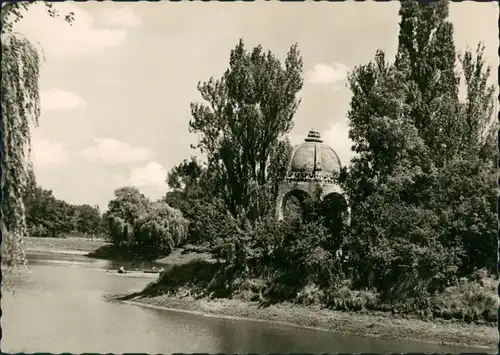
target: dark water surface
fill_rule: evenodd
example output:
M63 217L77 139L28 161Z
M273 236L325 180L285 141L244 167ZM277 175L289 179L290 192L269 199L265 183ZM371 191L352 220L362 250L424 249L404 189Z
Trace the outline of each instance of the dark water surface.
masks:
M288 326L257 322L209 317L178 312L149 309L133 305L107 302L102 297L107 293L112 293L139 290L155 279L156 275L140 274L133 276L107 272L109 268L117 269L115 264L105 261L88 259L82 256L66 256L53 260L39 256L30 256L32 271L10 277L14 293L3 290L2 302L2 325L3 331L2 352L48 352L55 353L68 352L75 353L90 352L107 353L144 352L148 353L199 352L211 353L288 352L374 352L378 353L401 352L448 352L452 353L482 351L475 349L432 345L402 340L392 341L341 335L337 333L304 329Z

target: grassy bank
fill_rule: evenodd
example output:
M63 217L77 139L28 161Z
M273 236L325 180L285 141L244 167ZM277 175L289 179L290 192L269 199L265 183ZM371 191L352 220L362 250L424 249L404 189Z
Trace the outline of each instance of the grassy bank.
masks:
M199 251L189 245L182 248L175 249L171 254L165 257L156 260L156 262L162 264L171 266L178 265L184 265L189 264L198 260L204 260L208 262L212 261L211 254L203 251Z
M362 290L352 290L347 287L340 287L329 295L330 299L327 307L323 301L319 290L313 286L306 286L294 299L278 303L265 298L265 281L256 279L237 280L230 295L222 295L216 291L221 288L221 281L214 278L220 268L217 264L199 258L170 268L158 282L150 284L146 289L139 293L122 296L120 300L131 301L154 306L192 311L222 316L240 317L283 322L300 326L315 327L356 335L370 335L389 339L404 338L436 343L445 343L473 347L480 346L495 347L498 341L496 324L498 304L496 289L498 282L495 278L479 273L476 279L463 280L459 285L447 288L443 293L430 296L418 303L409 300L404 303L385 304L374 291Z
M70 236L65 238L40 238L28 237L24 239L24 245L26 253L69 253L67 254L76 253L86 254L106 245L110 244L103 240L90 240L86 238L74 237Z
M175 249L170 255L157 259L150 260L134 250L116 246L102 239L96 239L92 240L85 238L72 236L68 236L64 238L40 238L28 237L24 239L24 245L26 253L63 254L80 254L95 258L111 260L136 261L146 260L165 265L183 265L199 259L210 260L210 254L205 252L196 251L196 248L188 245L182 248Z

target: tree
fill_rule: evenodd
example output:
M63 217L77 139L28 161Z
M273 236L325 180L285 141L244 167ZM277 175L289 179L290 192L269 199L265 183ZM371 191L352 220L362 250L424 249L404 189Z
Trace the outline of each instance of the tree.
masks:
M100 228L101 219L101 215L99 209L86 204L76 207L77 215L76 226L78 231L85 234L97 234Z
M111 241L117 246L127 248L144 257L151 258L169 254L173 249L185 241L188 231L189 221L183 217L182 212L170 206L162 200L152 203L135 187L122 187L114 191L115 198L109 202L107 211L104 216L107 231ZM95 208L93 214L97 215Z
M462 64L467 91L467 98L464 103L459 101L459 76L456 70L456 56L453 40L453 27L446 19L448 11L447 3L442 1L429 4L407 1L401 3L399 45L394 64L388 63L383 52L378 51L373 62L357 67L349 77L349 84L353 94L348 115L353 149L359 154L352 161L343 183L351 202L352 219L351 232L347 241L352 265L358 272L357 281L365 286L374 286L388 294L422 296L425 292L439 289L475 268L491 267L496 261L485 251L494 245L493 232L496 224L494 216L493 152L491 116L493 99L493 88L487 85L489 69L485 67L481 46L477 50L475 60L471 52L466 52Z
M479 42L475 55L468 49L460 58L460 62L465 80L466 94L466 98L461 107L464 122L465 150L469 156L476 155L490 167L492 163L496 165L496 161L492 157L496 154L495 137L498 127L496 113L497 115L494 85L489 85L488 80L490 77L491 68L487 66L484 56L484 46Z
M208 197L212 197L217 188L217 182L212 171L208 170L206 165L201 162L195 157L191 157L190 161L186 159L181 163L173 167L169 172L166 181L174 195L179 195L178 192L181 192L182 197L184 200L191 199L203 199Z
M279 186L284 180L288 171L289 166L292 153L293 147L287 136L283 139L279 140L277 145L275 147L270 156L269 171L269 179L274 195L277 196Z
M220 194L233 215L238 214L239 208L246 209L250 204L252 186L256 186L258 190L269 182L269 161L271 154L276 148L280 139L293 128L293 117L300 102L296 96L302 87L303 81L301 77L302 61L296 45L292 46L285 60L285 66L270 52L264 53L262 47L257 45L250 53L245 49L242 39L230 54L229 68L218 81L212 78L208 82L198 83L198 89L205 103L191 103L192 119L189 124L191 132L200 134L199 149L208 156L208 169L214 171L221 184Z
M190 188L194 187L194 185L198 185L203 174L204 170L199 162L196 157L191 157L191 160L189 161L185 159L180 165L174 166L168 174L167 178L167 182L170 187L174 189L181 189L185 191Z
M197 244L202 244L210 240L209 231L212 231L210 224L215 221L215 217L219 211L217 207L217 198L214 199L217 189L217 183L216 176L203 164L197 158L193 157L189 160L185 160L178 165L172 168L167 177L167 183L172 190L168 191L164 199L165 203L182 212L183 216L190 221L189 225L188 238L189 242Z
M26 209L26 219L29 235L35 237L59 237L73 233L93 234L100 233L102 229L102 220L100 211L98 206L92 206L84 204L79 206L70 204L53 196L52 191L36 186L33 191L25 196L24 202Z
M22 238L26 235L27 231L25 216L24 197L33 175L29 161L30 141L31 135L30 124L37 125L40 112L39 90L38 85L40 61L39 54L33 45L21 34L13 32L13 25L20 20L31 2L17 2L3 5L1 14L2 28L1 100L2 110L2 167L1 172L2 202L2 263L8 266L14 266L27 263L22 246ZM53 4L44 3L50 17L59 17L58 12L53 8ZM64 20L71 24L73 20L73 14L69 13Z
M155 257L162 255L168 255L176 247L185 242L188 231L189 220L185 219L180 211L171 207L162 200L153 204L149 212L138 219L135 223L135 243L137 247L145 255Z
M459 77L455 70L456 54L453 38L453 25L447 20L448 12L448 1L439 1L426 4L411 0L402 2L399 13L401 17L398 50L396 56L395 66L404 76L407 88L407 93L405 99L410 108L409 116L426 144L434 154L436 163L440 166L460 152L463 147L463 124L458 117L460 108L458 99L459 83Z
M112 242L118 245L133 245L134 241L134 225L137 220L147 214L151 206L150 200L143 195L137 188L127 186L115 190L114 194L115 198L108 203L108 210L106 214L106 221L107 231Z
M30 231L30 235L41 237L58 237L65 231L69 229L71 230L68 225L65 225L68 206L62 201L56 199L53 195L51 190L46 190L40 187L37 187L33 195L26 203L26 217L27 225Z
M23 18L23 14L28 10L29 6L38 3L42 3L45 7L45 9L48 15L53 18L61 18L61 15L57 9L55 8L53 3L49 3L40 1L20 2L14 2L13 1L2 4L1 18L2 24L2 34L12 34L14 29L15 24L19 22ZM63 20L71 25L74 20L74 12L69 12L68 14L64 15Z
M393 173L404 172L409 180L417 178L426 172L433 172L436 168L431 158L431 151L412 122L411 113L411 106L405 102L405 97L407 85L403 75L397 68L386 61L383 51L378 51L375 56L375 60L366 65L356 67L349 77L349 84L352 92L351 107L348 114L350 128L349 136L353 141L353 149L358 155L353 158L349 167L349 172L343 182L349 194L353 217L361 203L387 183Z

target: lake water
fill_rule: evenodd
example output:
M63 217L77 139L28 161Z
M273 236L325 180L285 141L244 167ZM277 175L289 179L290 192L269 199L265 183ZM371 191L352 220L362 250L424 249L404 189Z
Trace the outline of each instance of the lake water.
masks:
M378 353L401 352L469 352L482 350L435 345L406 341L391 341L342 335L337 333L304 329L288 326L249 321L224 319L171 311L156 310L133 305L105 301L104 294L139 290L155 279L156 275L141 274L132 276L108 272L109 267L116 270L116 265L106 261L89 259L82 256L66 256L54 261L40 255L30 257L32 271L10 277L14 293L3 291L2 308L2 352L44 352L59 353L64 352L127 353L136 352L155 353L192 352L219 353L320 352L374 352Z

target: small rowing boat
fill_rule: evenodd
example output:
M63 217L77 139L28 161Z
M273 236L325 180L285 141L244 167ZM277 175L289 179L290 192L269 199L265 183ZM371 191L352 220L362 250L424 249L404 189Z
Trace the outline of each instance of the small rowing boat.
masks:
M143 270L144 273L157 273L160 271L155 267L154 266L150 269Z
M159 271L157 270L143 270L143 273L159 273Z
M160 274L164 272L165 271L163 267L159 269L158 269L155 267L151 268L153 269L147 269L142 271L145 273L151 273L158 274L158 273Z

